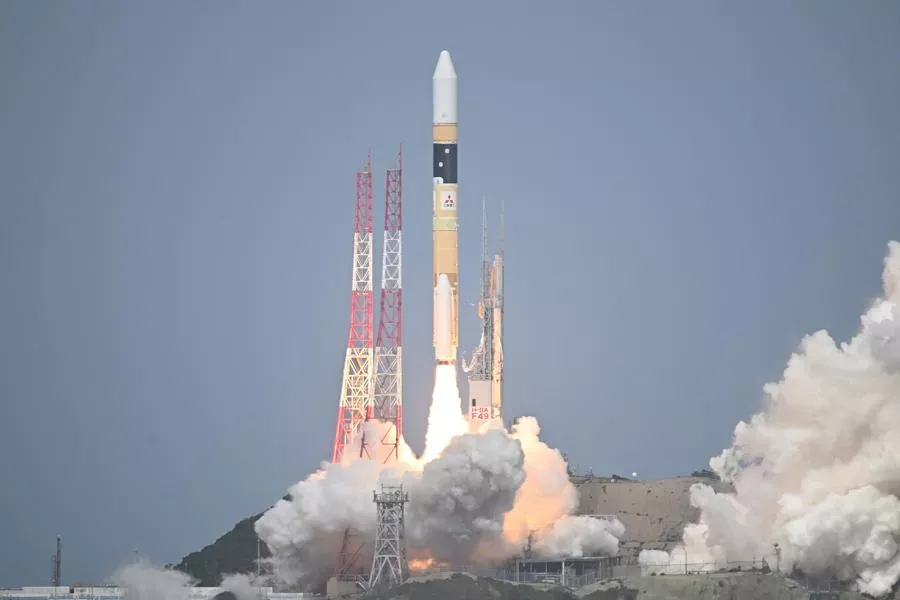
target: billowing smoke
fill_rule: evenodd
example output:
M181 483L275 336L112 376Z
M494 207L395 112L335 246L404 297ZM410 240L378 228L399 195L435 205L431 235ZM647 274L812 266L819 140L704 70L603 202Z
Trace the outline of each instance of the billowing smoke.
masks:
M507 554L519 551L528 540L529 533L535 532L534 552L540 557L555 558L571 556L579 557L594 554L615 554L618 548L618 540L624 533L624 527L619 520L603 520L585 516L571 516L578 506L578 494L568 475L567 464L561 453L539 439L540 427L535 417L522 417L512 426L511 437L521 443L524 452L526 480L518 492L514 508L507 516L504 525L505 537L513 546Z
M602 519L586 516L573 516L565 515L554 522L537 539L534 549L537 556L558 558L603 555L613 555L617 553L619 541L625 531L624 525L617 519Z
M702 511L699 522L685 527L682 545L669 555L657 552L642 552L641 561L660 570L675 569L686 561L721 566L727 561L744 561L765 556L771 565L787 572L797 569L812 577L832 577L855 582L860 591L877 597L886 594L900 577L900 375L900 243L890 242L883 274L883 293L862 316L860 332L848 342L839 345L823 330L804 338L799 350L790 358L781 381L766 385L764 410L735 428L732 447L710 461L710 468L735 487L735 494L718 494L703 484L691 488L691 503ZM776 560L775 543L781 555Z
M110 582L122 588L124 598L128 600L190 600L190 588L193 582L188 575L179 571L159 568L142 561L122 566L111 576Z
M525 479L524 456L521 445L502 431L494 430L481 435L467 434L453 438L438 458L427 464L419 478L406 478L410 485L409 538L413 547L428 548L433 558L441 562L461 564L470 559L479 545L502 537L504 515L513 508L517 492Z
M384 462L381 457L359 459L359 439L378 439L385 424L371 421L357 438L355 451L346 452L341 464L323 463L319 470L289 489L290 500L281 500L256 522L256 532L272 552L271 564L278 583L303 589L317 589L333 572L342 543L364 548L356 563L362 572L371 566L370 546L375 534L376 510L371 494L382 484L402 483L410 498L406 510L407 546L414 563L455 565L497 562L521 552L531 533L535 554L548 557L615 553L623 528L620 522L570 516L577 506L577 492L569 480L564 457L539 439L540 429L534 417L522 418L509 433L496 422L475 433L468 432L468 422L463 418L454 365L440 365L437 369L424 453L420 460L404 444L399 460Z
M143 560L121 566L110 578L110 583L122 588L124 600L189 600L191 596L191 588L195 582L185 573L172 569L158 567ZM238 600L258 600L257 582L248 575L226 575L220 587L232 594Z

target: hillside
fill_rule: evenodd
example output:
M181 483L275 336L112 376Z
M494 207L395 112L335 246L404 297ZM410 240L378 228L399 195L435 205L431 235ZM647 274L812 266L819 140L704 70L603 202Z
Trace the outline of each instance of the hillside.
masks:
M197 585L212 587L220 585L223 574L256 572L257 538L253 525L262 513L244 519L237 523L234 527L211 544L198 551L188 554L174 568L190 575L197 581ZM265 544L260 544L259 549L262 557L268 557L269 553Z

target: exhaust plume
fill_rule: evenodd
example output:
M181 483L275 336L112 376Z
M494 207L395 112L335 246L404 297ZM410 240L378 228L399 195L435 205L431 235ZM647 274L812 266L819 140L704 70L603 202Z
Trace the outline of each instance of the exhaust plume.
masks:
M883 271L883 293L862 316L859 333L848 342L838 345L824 329L806 337L788 362L781 381L764 386L764 409L747 422L737 423L731 447L709 461L712 469L735 487L735 494L715 493L709 486L698 484L691 488L691 503L702 512L698 523L685 527L682 545L669 555L643 551L641 561L653 570L677 569L689 556L689 562L723 566L726 561L742 561L765 556L770 565L788 572L797 569L811 577L826 576L854 582L860 591L877 597L888 593L900 577L900 374L900 244L890 241ZM781 556L775 559L775 543Z
M455 564L463 564L471 559L479 544L502 538L504 515L513 508L517 492L525 479L524 456L521 445L502 431L494 430L483 435L467 434L453 438L438 458L426 465L420 477L405 480L410 491L410 504L407 518L409 539L413 547L426 548L437 561Z
M435 371L435 384L428 419L426 433L425 450L421 460L426 463L430 462L437 458L448 445L451 439L467 431L467 422L464 417L461 409L460 396L457 383L457 373L455 365L437 365Z
M419 460L404 443L400 460L387 464L359 448L369 448L364 439L379 440L380 422L367 422L340 464L322 463L320 469L289 489L290 500L280 500L255 523L255 530L273 554L270 560L276 579L284 585L310 590L320 587L333 572L345 529L349 529L366 545L356 564L362 570L369 569L377 517L371 494L382 483L402 483L410 496L406 514L407 542L411 568L433 565L493 564L521 552L531 533L538 556L575 556L615 552L624 529L621 523L571 516L577 505L577 495L561 454L539 439L540 427L533 417L522 418L508 433L501 425L470 434L462 412L455 364L436 366L434 391L428 421L425 450Z

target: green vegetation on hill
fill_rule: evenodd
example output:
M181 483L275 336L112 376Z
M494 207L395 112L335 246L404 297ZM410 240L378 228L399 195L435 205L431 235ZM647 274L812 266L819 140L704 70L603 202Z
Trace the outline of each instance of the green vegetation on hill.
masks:
M257 536L254 529L254 523L262 514L258 514L241 520L231 530L203 549L187 555L174 568L190 575L201 586L219 586L224 575L235 573L255 573L257 568L256 564L257 554ZM265 558L270 555L265 544L260 544L260 555Z

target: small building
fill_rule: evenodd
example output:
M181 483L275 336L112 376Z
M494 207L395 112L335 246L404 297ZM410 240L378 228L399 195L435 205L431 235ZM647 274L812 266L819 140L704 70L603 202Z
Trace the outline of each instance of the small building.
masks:
M621 556L603 556L601 557L574 557L552 560L520 557L510 564L504 578L513 581L527 583L540 583L555 584L568 587L578 587L592 583L596 580L613 577L613 567L619 565L621 561Z
M77 586L52 586L26 587L14 589L0 589L0 600L123 600L125 590L119 587L98 585L94 586L79 585ZM314 597L314 594L294 593L277 593L270 587L259 587L258 592L260 600L304 600ZM211 600L225 591L223 587L191 587L189 594L190 600Z

